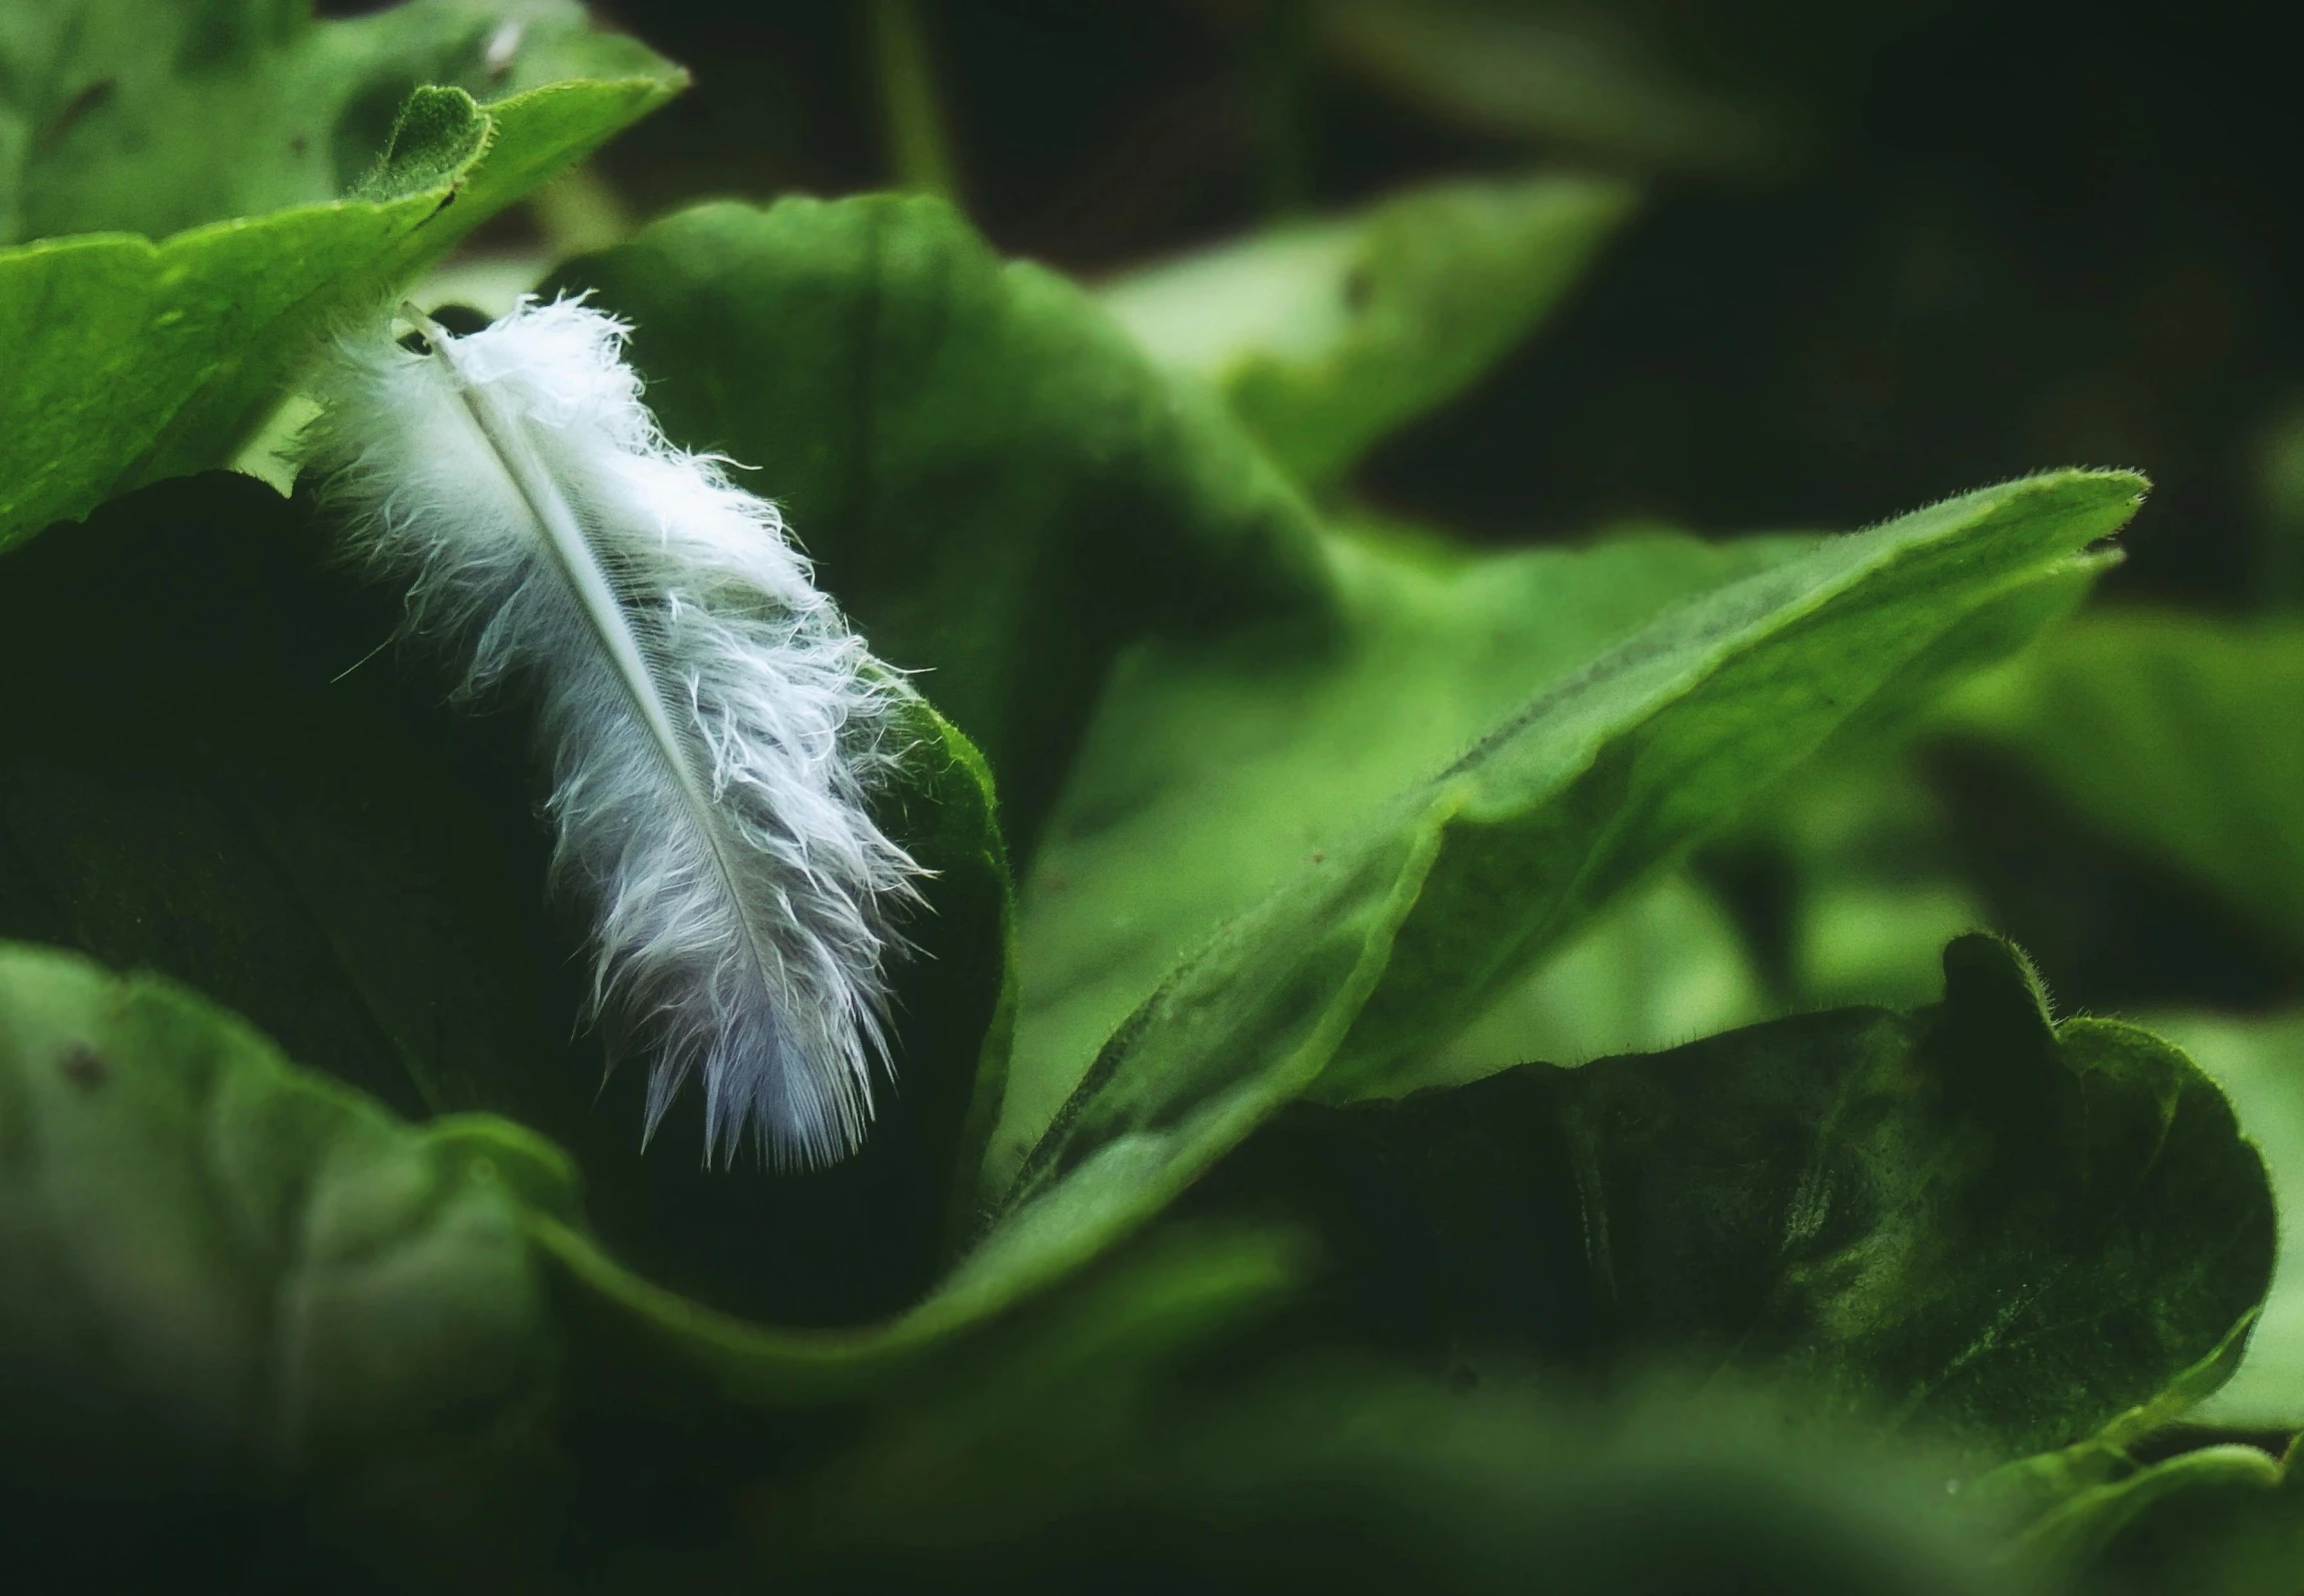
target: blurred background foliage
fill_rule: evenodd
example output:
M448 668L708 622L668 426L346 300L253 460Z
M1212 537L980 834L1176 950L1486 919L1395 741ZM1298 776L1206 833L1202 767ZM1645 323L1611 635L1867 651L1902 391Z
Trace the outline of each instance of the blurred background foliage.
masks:
M1086 7L1049 0L951 0L841 6L652 0L600 8L672 57L702 66L695 91L605 152L600 170L629 209L647 215L707 194L851 191L903 177L951 186L997 246L1092 276L1224 237L1282 210L1349 207L1416 179L1564 164L1642 181L1644 210L1552 326L1455 406L1391 441L1361 472L1367 493L1453 527L1507 539L1572 534L1630 515L1715 530L1862 525L1899 506L2055 462L2149 466L2159 490L2114 587L2237 608L2270 602L2294 505L2304 346L2289 303L2300 239L2279 194L2297 115L2274 53L2251 46L2250 10L2222 5L2120 9L1911 0L1857 7L1785 1L1729 8L1650 0L1602 6L1515 0L1163 0ZM949 138L930 160L882 105L892 38L925 55Z

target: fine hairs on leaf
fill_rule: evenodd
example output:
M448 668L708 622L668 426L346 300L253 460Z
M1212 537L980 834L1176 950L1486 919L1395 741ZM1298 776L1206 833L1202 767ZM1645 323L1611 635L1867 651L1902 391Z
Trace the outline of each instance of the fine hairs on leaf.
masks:
M916 895L917 864L870 819L866 800L899 757L888 731L903 682L870 657L789 542L777 509L729 483L718 460L680 452L665 441L623 356L626 326L576 300L523 304L501 321L461 338L406 310L421 336L401 345L383 317L338 338L317 387L326 407L303 447L346 523L349 553L373 574L408 584L407 630L455 653L467 696L515 684L534 702L550 768L555 883L592 909L595 963L589 1017L605 1024L612 1058L637 1045L652 1053L647 1134L693 1075L706 1093L706 1158L728 1160L748 1137L780 1168L829 1164L860 1145L872 1114L875 1069L887 1067L892 910Z

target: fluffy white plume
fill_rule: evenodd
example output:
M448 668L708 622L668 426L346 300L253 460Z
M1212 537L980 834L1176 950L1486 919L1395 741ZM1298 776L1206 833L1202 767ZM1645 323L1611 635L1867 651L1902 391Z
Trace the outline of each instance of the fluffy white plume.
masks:
M524 305L499 323L460 339L425 323L422 352L400 346L382 324L340 340L320 386L326 408L305 448L349 522L352 552L371 570L408 583L408 629L458 652L469 692L517 681L539 707L539 740L551 758L556 879L595 908L594 1019L606 1018L614 1050L634 1041L652 1050L647 1132L693 1074L707 1093L707 1157L729 1157L749 1133L778 1165L828 1163L858 1146L872 1113L874 1069L887 1060L889 905L912 892L917 865L871 822L865 799L894 757L883 741L899 686L849 631L787 539L776 508L730 484L717 461L676 451L663 438L623 357L624 325L578 301Z

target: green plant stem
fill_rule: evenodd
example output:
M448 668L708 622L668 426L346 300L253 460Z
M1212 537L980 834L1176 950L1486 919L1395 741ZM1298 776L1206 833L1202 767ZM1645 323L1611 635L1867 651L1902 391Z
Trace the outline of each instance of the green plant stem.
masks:
M916 0L869 0L868 11L886 151L894 187L961 202L961 188L947 119L936 79L927 30Z
M1250 42L1249 81L1265 208L1276 217L1302 212L1311 203L1310 60L1310 9L1304 0L1266 0Z

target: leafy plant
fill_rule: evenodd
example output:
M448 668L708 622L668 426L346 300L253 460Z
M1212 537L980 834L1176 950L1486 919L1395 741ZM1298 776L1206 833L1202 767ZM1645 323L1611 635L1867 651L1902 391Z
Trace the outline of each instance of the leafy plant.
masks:
M431 668L390 646L402 603L331 561L331 506L227 470L345 315L410 288L461 239L680 89L680 71L557 5L517 14L442 0L326 23L295 6L84 3L0 20L0 1470L22 1568L400 1588L987 1587L1281 1584L1674 1591L1725 1565L1772 1589L2293 1591L2299 1578L2294 1307L2274 1284L2276 1204L2298 1185L2293 1023L2062 1017L1959 863L1958 815L1912 796L1930 750L1989 747L2282 939L2293 930L2280 745L2245 731L2287 639L2170 622L2068 620L2146 490L2133 473L2051 470L1848 533L1713 540L1642 526L1559 547L1482 548L1365 504L1351 484L1367 450L1458 395L1544 316L1634 201L1624 184L1565 176L1436 188L1152 266L1096 289L998 254L948 201L892 195L690 206L547 276L621 316L667 434L757 475L872 648L922 689L877 817L931 871L896 995L897 1086L859 1157L814 1173L697 1167L692 1123L642 1144L639 1075L579 1032L581 928L550 903L525 717L452 708ZM1771 922L1735 884L1754 858L1796 881ZM234 140L197 163L151 130L217 124Z

